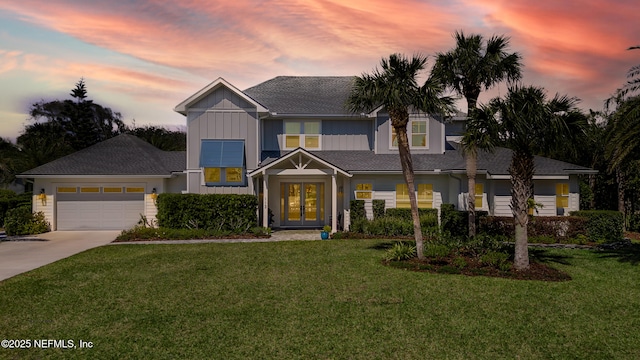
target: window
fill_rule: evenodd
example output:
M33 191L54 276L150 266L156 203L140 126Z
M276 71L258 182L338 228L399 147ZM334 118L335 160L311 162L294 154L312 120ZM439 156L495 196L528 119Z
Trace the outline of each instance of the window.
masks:
M80 190L81 193L98 193L100 192L100 188L98 187L81 187Z
M433 208L433 184L418 184L418 194L417 198L418 202L418 208Z
M480 184L476 183L475 186L475 208L478 209L483 207L483 200L484 188L483 184Z
M403 183L401 183L396 185L396 208L411 208L410 203L408 189L407 185Z
M307 149L321 149L320 138L320 121L285 121L284 123L285 149L294 149L300 147Z
M223 140L203 139L201 143L200 166L202 169L203 181L206 186L244 186L246 182L246 172L244 146L244 140Z
M103 187L103 193L122 193L122 187Z
M568 208L569 206L569 187L568 183L557 183L556 186L556 207L559 208Z
M428 148L428 140L427 135L428 120L419 120L410 120L407 127L407 135L410 144L410 148ZM390 142L392 148L398 148L398 140L395 128L391 126L391 122L389 121L391 132L390 130L391 138Z
M127 192L125 193L143 193L145 192L145 188L143 187L127 187L125 191Z
M77 192L77 188L75 187L57 187L57 192L60 193L75 193Z
M361 183L356 185L355 198L359 200L367 200L372 199L372 184L370 183Z

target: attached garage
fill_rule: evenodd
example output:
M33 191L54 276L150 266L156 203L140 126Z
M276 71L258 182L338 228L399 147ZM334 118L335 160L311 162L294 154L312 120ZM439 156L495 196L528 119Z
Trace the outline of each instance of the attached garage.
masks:
M145 213L145 204L144 200L145 186L125 186L115 184L78 186L56 186L56 196L57 230L119 230L133 227L140 219L141 215Z
M165 192L176 193L186 191L186 176L184 172L187 154L183 151L163 151L132 135L123 134L17 175L34 183L33 212L41 211L54 230L120 230L129 229L136 225L143 215L152 224L155 220L157 210L155 199L157 195Z

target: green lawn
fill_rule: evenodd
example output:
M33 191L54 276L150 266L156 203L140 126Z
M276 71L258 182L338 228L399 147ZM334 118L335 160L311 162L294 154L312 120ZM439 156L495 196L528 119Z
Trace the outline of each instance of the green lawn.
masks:
M0 349L0 358L188 359L499 359L640 359L640 270L636 257L577 250L555 250L541 254L558 268L574 277L568 282L544 282L410 272L381 265L380 240L341 240L333 241L225 244L169 245L117 245L94 249L0 283L0 339L72 339L77 347L80 340L93 342L93 349Z

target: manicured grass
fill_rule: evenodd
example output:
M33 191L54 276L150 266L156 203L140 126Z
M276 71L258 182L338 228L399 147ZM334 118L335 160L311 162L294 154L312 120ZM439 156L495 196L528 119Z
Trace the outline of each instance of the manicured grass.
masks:
M545 282L411 272L381 265L383 240L338 241L178 245L115 245L94 249L0 283L0 338L5 339L66 339L92 341L95 347L88 349L0 349L0 358L239 359L505 359L640 359L640 271L637 257L614 253L597 253L584 250L553 250L537 254L574 278L565 282Z

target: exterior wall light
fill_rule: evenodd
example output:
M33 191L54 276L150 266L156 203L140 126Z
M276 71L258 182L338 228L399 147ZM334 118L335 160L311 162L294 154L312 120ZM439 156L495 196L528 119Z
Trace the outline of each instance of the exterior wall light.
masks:
M152 191L151 196L150 194L151 197L154 201L155 202L158 196L156 188L153 188Z
M44 187L40 191L40 193L38 195L38 199L41 200L42 205L45 206L46 206L47 198Z

